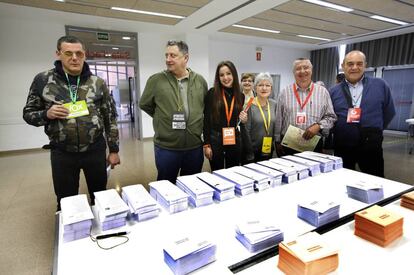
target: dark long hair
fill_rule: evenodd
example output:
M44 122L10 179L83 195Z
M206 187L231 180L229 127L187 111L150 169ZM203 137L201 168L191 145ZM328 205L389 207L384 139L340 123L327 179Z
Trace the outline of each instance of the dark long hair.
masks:
M223 66L227 66L230 70L232 74L233 78L232 90L235 98L235 111L238 115L242 110L244 104L243 97L238 80L238 74L236 69L234 65L231 61L221 61L217 66L214 83L214 87L212 107L212 115L214 121L218 122L220 118L220 111L224 105L222 94L222 89L224 88L220 82L219 71Z

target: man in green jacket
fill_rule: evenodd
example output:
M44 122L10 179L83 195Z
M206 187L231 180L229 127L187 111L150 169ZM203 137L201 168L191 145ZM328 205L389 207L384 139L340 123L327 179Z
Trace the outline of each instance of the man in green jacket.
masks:
M187 67L189 58L188 47L186 43L182 41L168 41L165 54L167 70L158 73L151 76L148 80L140 101L140 108L153 118L155 160L158 173L157 180L168 180L175 184L178 173L181 175L189 175L201 172L204 159L203 155L202 140L204 101L207 91L207 84L204 78Z

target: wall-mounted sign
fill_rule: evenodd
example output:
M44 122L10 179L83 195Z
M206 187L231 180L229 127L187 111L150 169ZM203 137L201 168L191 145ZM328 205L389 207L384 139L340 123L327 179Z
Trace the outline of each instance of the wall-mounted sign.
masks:
M256 47L256 61L261 61L262 55L262 48L260 47Z
M114 52L100 51L87 51L86 54L87 58L91 59L92 58L102 58L121 59L129 59L130 57L130 53L126 51L124 52L118 51Z
M98 41L109 41L110 39L110 37L109 33L105 32L97 32L96 35Z

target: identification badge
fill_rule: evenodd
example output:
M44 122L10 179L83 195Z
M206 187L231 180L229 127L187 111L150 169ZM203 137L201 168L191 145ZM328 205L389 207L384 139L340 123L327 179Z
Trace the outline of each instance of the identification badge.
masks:
M79 100L81 101L77 101L74 103L67 103L62 105L69 110L69 115L66 117L67 119L79 117L89 115L89 111L85 100Z
M349 108L348 110L347 119L347 123L358 123L360 122L361 112L361 108Z
M269 154L271 153L272 141L272 137L265 137L267 136L263 137L262 148L262 153L265 154Z
M306 124L307 118L306 113L304 112L297 112L296 117L296 125L302 125Z
M186 129L185 113L183 112L174 112L172 118L172 129L178 130L182 130Z
M223 144L224 145L235 145L236 143L236 138L235 127L224 127L226 128L222 128Z

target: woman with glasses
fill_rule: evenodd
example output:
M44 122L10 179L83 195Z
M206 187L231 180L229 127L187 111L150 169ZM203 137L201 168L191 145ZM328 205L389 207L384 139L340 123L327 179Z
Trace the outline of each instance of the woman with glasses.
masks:
M243 111L244 96L240 89L237 71L234 65L231 61L223 61L218 64L215 75L214 87L209 90L205 99L204 118L204 129L203 133L204 139L204 153L207 159L209 159L212 171L235 166L240 165L241 153L241 140L239 126L244 128L244 125L239 125L239 120L244 124L247 120L247 113Z
M268 98L272 92L273 80L269 73L261 73L256 76L254 84L254 88L256 92L256 97L252 106L248 111L248 119L245 125L248 138L247 146L251 146L246 151L254 153L246 157L249 161L253 162L270 159L272 156L274 147L276 101Z
M245 97L244 106L245 107L250 98L254 98L255 96L254 89L253 91L254 74L248 73L243 73L241 76L241 86L243 93Z

